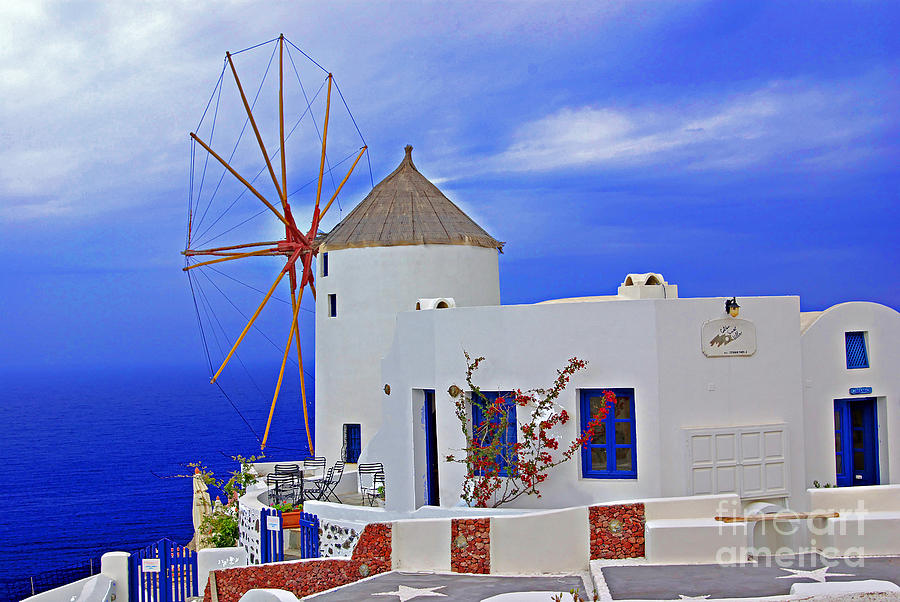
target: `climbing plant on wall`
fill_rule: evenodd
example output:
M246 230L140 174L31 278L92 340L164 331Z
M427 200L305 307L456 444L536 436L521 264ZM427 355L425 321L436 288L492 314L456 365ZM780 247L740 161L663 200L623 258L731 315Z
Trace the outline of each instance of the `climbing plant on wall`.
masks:
M466 352L467 369L466 376L468 395L455 385L449 390L466 444L461 454L446 455L446 461L466 464L466 471L461 497L468 505L479 507L498 507L525 495L541 496L540 486L546 480L551 469L569 460L602 429L602 423L616 399L612 391L604 391L604 403L591 418L586 428L570 443L562 447L557 428L571 420L568 412L556 402L574 374L586 367L587 361L572 357L566 366L557 371L557 376L550 388L518 389L503 393L484 393L473 381L475 373L485 357L473 358Z

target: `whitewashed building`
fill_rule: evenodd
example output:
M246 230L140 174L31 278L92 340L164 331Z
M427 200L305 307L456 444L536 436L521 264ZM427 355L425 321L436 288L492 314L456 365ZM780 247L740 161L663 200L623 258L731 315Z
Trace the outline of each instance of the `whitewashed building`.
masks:
M464 466L442 460L465 445L448 391L450 385L465 386L465 352L486 358L475 378L482 390L498 392L547 386L571 356L589 361L587 368L577 373L558 402L574 417L561 431L563 440L575 438L589 417L592 399L608 388L618 395L617 407L606 422L606 437L555 470L543 486L543 497L526 496L515 503L520 507L567 507L606 501L735 492L745 502L763 499L778 506L804 510L813 482L840 486L900 483L900 314L886 306L864 302L843 303L822 312L801 313L799 297L738 297L739 315L725 313L729 290L714 298L684 298L659 274L628 274L615 295L555 300L530 305L500 306L497 255L502 246L462 212L415 169L408 146L404 162L325 238L320 256L317 306L316 451L329 458L383 462L386 471L387 510L409 511L425 505L458 506ZM611 291L618 282L606 282L597 286Z

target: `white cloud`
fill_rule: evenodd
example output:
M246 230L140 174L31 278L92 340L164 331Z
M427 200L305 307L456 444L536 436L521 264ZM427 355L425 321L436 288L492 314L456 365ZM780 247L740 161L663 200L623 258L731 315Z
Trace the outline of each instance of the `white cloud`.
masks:
M91 217L126 206L141 205L152 194L159 196L183 185L188 165L187 132L194 127L218 73L225 50L246 47L276 36L280 30L335 73L376 157L394 157L397 149L376 149L379 131L415 130L425 118L449 132L457 132L471 115L461 109L455 121L447 104L503 82L513 86L522 76L484 58L483 50L491 46L499 59L513 63L520 57L504 49L526 42L560 46L575 36L599 36L637 10L626 3L610 2L601 5L553 4L529 3L482 7L463 3L386 5L359 1L338 4L274 3L222 2L217 3L46 1L0 3L0 163L0 220L31 219L45 204L46 214ZM483 69L471 69L476 59Z
M773 82L755 91L716 98L691 99L672 105L649 104L629 107L597 106L567 107L517 128L507 148L486 162L489 169L515 171L547 171L567 168L663 165L692 170L732 170L784 159L808 166L821 165L827 157L831 167L865 160L872 152L835 153L834 149L874 133L881 127L885 117L864 96L869 87L846 82L839 85L814 85L801 82Z

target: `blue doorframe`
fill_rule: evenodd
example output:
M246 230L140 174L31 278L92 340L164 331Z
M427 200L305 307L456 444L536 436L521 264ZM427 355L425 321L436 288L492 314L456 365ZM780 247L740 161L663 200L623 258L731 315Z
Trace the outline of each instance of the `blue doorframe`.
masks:
M834 399L834 421L835 443L836 478L838 486L879 485L877 422L876 398Z
M435 394L434 390L425 390L424 415L426 461L426 480L425 505L440 505L438 463L437 451Z

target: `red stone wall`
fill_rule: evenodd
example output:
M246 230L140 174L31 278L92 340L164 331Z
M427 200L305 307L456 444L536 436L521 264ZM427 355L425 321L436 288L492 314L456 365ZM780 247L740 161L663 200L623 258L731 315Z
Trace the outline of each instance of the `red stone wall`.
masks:
M370 575L391 571L391 524L374 523L366 526L350 559L323 559L289 563L244 567L215 571L218 600L222 602L237 602L247 590L259 588L273 588L291 591L299 598L356 581ZM210 588L208 584L204 596L204 602L211 602Z
M605 506L589 506L590 548L590 559L615 559L644 557L644 505L641 503Z
M490 574L490 518L480 518L478 519L452 519L451 528L451 571L461 573Z

